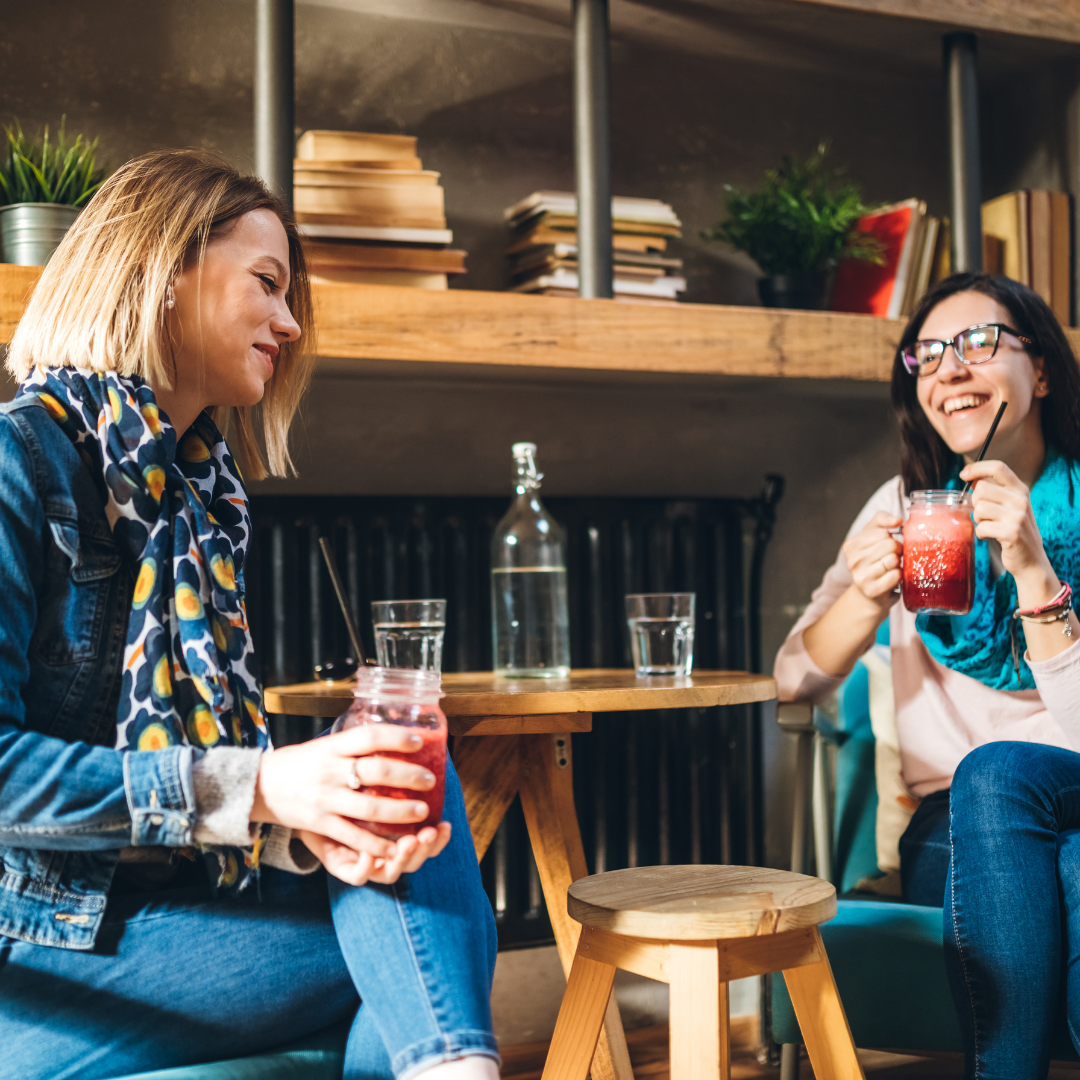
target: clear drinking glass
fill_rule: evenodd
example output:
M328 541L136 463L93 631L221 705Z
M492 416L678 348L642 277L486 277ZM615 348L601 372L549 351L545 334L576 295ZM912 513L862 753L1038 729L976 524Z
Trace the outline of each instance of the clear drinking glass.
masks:
M361 790L383 797L420 801L429 805L428 817L417 823L356 822L370 831L391 840L417 832L426 825L438 825L442 820L445 783L448 725L439 703L442 696L440 675L433 671L362 667L358 670L353 705L333 723L332 731L337 732L361 724L391 724L410 727L423 741L415 753L381 752L380 756L405 760L428 769L436 776L436 782L431 790L421 791L380 786L366 787Z
M636 673L639 677L651 675L686 675L691 672L693 660L695 593L628 594L625 599L627 618Z
M412 669L440 672L446 621L446 601L442 599L372 601L372 613L378 666L383 668Z

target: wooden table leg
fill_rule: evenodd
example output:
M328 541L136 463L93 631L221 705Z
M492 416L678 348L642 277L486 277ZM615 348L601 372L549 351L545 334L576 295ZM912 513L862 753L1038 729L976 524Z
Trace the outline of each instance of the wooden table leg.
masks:
M588 874L573 798L571 744L570 733L520 736L519 791L546 903L564 970L569 977L581 928L566 912L567 890L572 883ZM617 1001L612 993L607 1007L604 1026L592 1064L592 1080L634 1080Z
M466 812L470 825L478 860L482 859L500 824L518 792L520 752L518 737L498 735L455 738L453 761L462 786Z

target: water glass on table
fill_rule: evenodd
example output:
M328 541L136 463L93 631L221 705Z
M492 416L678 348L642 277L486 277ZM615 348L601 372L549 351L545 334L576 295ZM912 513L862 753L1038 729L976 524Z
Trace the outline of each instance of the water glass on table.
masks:
M378 666L382 668L415 669L440 672L446 621L446 601L442 599L396 600L372 602L372 613Z
M651 593L626 595L625 602L634 663L637 676L662 675L688 675L692 669L693 657L695 593Z

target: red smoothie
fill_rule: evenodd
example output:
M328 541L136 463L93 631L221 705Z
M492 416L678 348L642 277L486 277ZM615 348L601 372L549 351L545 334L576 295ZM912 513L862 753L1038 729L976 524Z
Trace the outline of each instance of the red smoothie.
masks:
M974 528L968 505L916 505L914 501L903 531L903 565L902 596L905 607L911 611L927 610L951 614L966 614L971 610L974 594Z
M341 729L364 723L400 723L423 740L419 749L412 753L404 753L381 751L378 756L406 761L428 769L436 776L435 786L426 791L380 786L363 787L361 791L382 797L425 802L430 811L423 821L412 823L396 823L356 821L364 828L375 834L392 840L405 835L417 833L422 827L438 825L442 820L445 784L447 749L447 730L445 718L438 707L424 706L422 720L432 723L442 720L437 726L423 726L409 722L415 709L398 709L382 705L374 707L383 715L372 714L370 703L356 703L339 722Z

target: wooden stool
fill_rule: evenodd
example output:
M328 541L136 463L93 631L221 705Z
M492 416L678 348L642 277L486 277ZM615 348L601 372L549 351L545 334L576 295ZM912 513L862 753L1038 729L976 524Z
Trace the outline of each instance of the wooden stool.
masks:
M817 1080L853 1080L864 1077L817 926L837 914L834 886L817 878L776 870L747 867L694 865L651 867L614 871L578 880L569 889L567 911L583 927L541 1080L585 1080L600 1032L617 967L670 984L670 1080L727 1080L730 1074L728 981L782 970Z

